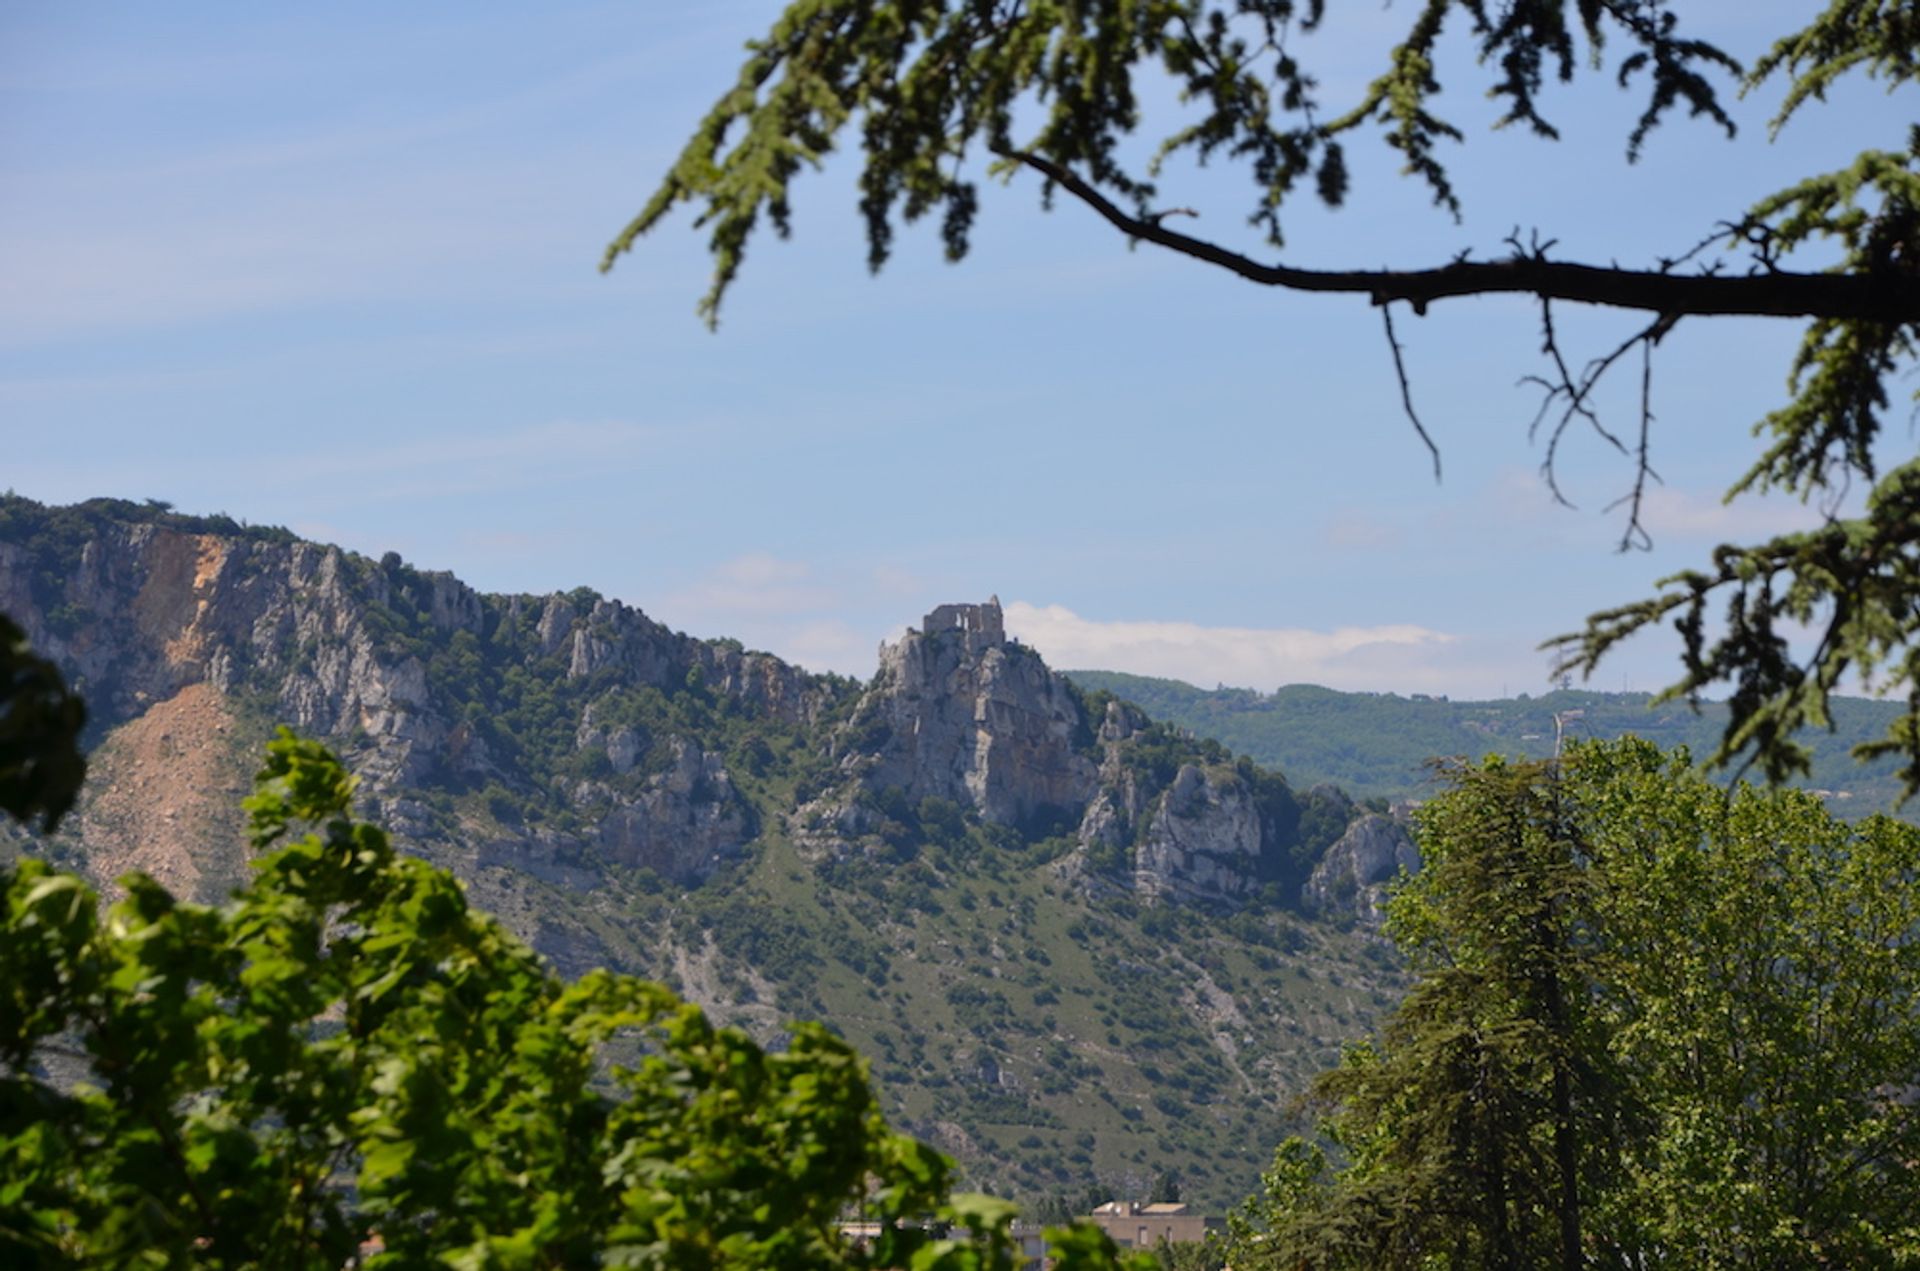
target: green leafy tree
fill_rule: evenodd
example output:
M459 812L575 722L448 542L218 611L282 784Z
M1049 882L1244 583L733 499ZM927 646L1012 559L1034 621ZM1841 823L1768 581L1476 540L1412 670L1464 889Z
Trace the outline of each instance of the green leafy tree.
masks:
M1920 1061L1919 830L1881 817L1847 826L1802 792L1720 791L1674 756L1632 739L1577 748L1561 765L1489 763L1463 772L1420 818L1426 868L1392 900L1390 927L1418 975L1415 987L1377 1040L1355 1047L1315 1088L1324 1117L1321 1143L1289 1139L1235 1226L1235 1267L1790 1266L1896 1266L1920 1264L1920 1114L1910 1096Z
M0 873L0 1261L9 1266L411 1267L1012 1267L1011 1206L982 1196L949 1196L950 1164L927 1146L889 1130L876 1109L863 1060L819 1024L794 1024L787 1050L770 1053L654 984L598 970L569 985L494 921L472 910L451 874L395 852L382 830L349 817L352 778L324 748L282 731L247 803L257 873L224 907L184 905L138 874L105 917L88 886L29 857ZM1066 1267L1130 1266L1097 1231L1060 1230L1055 1246ZM842 1236L839 1221L855 1212L873 1226L864 1246Z
M1454 297L1510 292L1539 304L1549 480L1559 439L1571 428L1595 427L1633 466L1622 548L1642 545L1651 409L1643 392L1637 445L1601 423L1594 391L1610 370L1651 353L1677 323L1733 314L1807 321L1787 404L1760 422L1768 445L1731 493L1781 488L1808 500L1857 483L1872 490L1864 516L1757 544L1720 546L1708 567L1663 580L1656 597L1593 616L1584 632L1558 639L1563 668L1590 671L1621 638L1672 617L1687 636L1676 696L1730 683L1733 711L1716 759L1751 751L1772 778L1807 766L1795 732L1828 723L1830 693L1850 672L1907 688L1908 711L1865 754L1899 753L1908 792L1920 787L1920 460L1879 472L1874 454L1896 375L1913 362L1920 325L1920 130L1852 155L1749 208L1730 208L1720 227L1678 226L1673 254L1638 268L1558 259L1543 239L1511 240L1497 256L1402 270L1321 269L1261 261L1173 227L1183 209L1160 199L1169 157L1237 161L1250 180L1248 213L1273 250L1283 248L1282 214L1304 189L1331 207L1348 199L1347 144L1376 133L1447 212L1462 206L1444 157L1463 132L1439 112L1445 27L1463 23L1504 125L1555 138L1541 94L1588 64L1645 96L1625 152L1633 160L1654 128L1677 108L1733 133L1721 93L1784 84L1776 133L1844 76L1867 75L1905 89L1920 71L1920 25L1898 0L1832 0L1799 29L1783 31L1751 67L1686 32L1670 0L1422 0L1409 6L1405 33L1356 101L1325 102L1311 63L1312 35L1331 17L1325 0L794 0L760 40L640 212L606 249L605 269L682 204L696 204L716 268L700 311L711 322L762 224L790 231L793 181L855 131L870 266L886 263L899 222L937 214L949 259L964 257L980 206L978 177L1039 176L1043 200L1064 192L1123 234L1264 286L1363 298L1379 309L1410 419L1419 430L1392 320L1397 306L1419 313ZM1638 310L1647 325L1578 370L1555 334L1557 306ZM1160 84L1178 91L1181 115L1151 130L1141 103ZM1795 662L1786 633L1809 622L1819 631L1812 656ZM1130 142L1142 130L1160 134L1142 162Z
M1593 919L1606 938L1608 971L1599 993L1616 1055L1652 1117L1627 1160L1631 1175L1605 1196L1598 1219L1624 1248L1637 1244L1680 1266L1909 1266L1920 1264L1920 1109L1913 1100L1920 1048L1920 829L1882 817L1846 825L1809 793L1740 790L1730 798L1686 771L1684 752L1666 758L1643 744L1583 750L1570 770L1598 880Z
M69 691L55 666L32 652L25 635L6 615L0 613L0 809L24 823L38 817L47 831L55 829L76 798L87 768L79 743L86 717L83 701Z
M1214 1234L1210 1233L1204 1240L1175 1243L1162 1241L1154 1252L1165 1271L1224 1271L1227 1266L1225 1246Z

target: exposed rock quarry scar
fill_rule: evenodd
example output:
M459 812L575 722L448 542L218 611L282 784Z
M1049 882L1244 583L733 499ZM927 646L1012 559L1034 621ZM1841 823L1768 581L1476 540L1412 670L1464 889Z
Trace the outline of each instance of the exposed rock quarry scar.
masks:
M90 845L89 871L112 895L120 893L113 880L130 871L145 872L182 898L216 900L243 877L245 855L238 797L246 788L244 767L234 740L235 723L219 691L208 683L195 683L112 731L91 758L93 795L81 810L79 830Z
M167 664L178 667L197 666L206 659L210 639L204 625L215 584L226 561L230 545L217 535L189 535L163 531L155 540L150 573L133 604L136 621L143 633L160 642Z

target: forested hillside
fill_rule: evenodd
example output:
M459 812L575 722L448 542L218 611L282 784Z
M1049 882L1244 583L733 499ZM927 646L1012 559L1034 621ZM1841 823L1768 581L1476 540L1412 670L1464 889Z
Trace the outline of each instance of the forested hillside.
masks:
M0 604L89 699L92 775L79 806L54 838L23 845L105 883L138 868L185 896L216 899L248 874L239 799L273 724L287 723L336 747L363 779L357 802L409 851L455 870L470 892L569 976L602 965L658 978L767 1040L798 1018L820 1018L873 1059L878 1090L895 1124L955 1154L973 1185L1026 1199L1145 1194L1155 1178L1178 1177L1190 1199L1219 1208L1245 1194L1291 1121L1290 1099L1400 995L1398 960L1374 933L1381 885L1412 852L1403 827L1329 789L1307 790L1096 691L1079 690L1003 632L998 604L940 606L886 652L870 684L811 674L727 640L694 640L585 588L542 596L482 595L451 576L302 541L287 532L111 500L58 509L0 498Z
M1668 748L1685 744L1698 760L1711 756L1726 726L1726 705L1705 701L1697 713L1682 702L1655 703L1649 694L1560 690L1533 697L1476 701L1382 693L1349 693L1308 685L1289 685L1269 694L1243 688L1205 690L1181 681L1106 671L1065 671L1082 688L1113 693L1200 737L1210 738L1280 772L1299 786L1332 781L1360 798L1421 798L1432 792L1430 759L1498 755L1542 758L1552 753L1558 725L1569 738L1611 738L1633 733ZM1881 736L1903 707L1858 697L1834 699L1834 731L1807 731L1800 739L1812 750L1812 772L1800 785L1830 792L1833 811L1848 818L1893 809L1900 792L1892 758L1862 765L1849 755L1853 745Z

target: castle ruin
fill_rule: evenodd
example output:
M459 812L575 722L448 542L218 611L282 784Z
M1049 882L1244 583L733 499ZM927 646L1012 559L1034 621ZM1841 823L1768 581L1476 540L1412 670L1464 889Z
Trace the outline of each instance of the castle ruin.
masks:
M921 631L929 637L957 629L970 637L977 637L987 643L1002 643L1005 639L1003 612L997 594L983 604L945 604L938 606L924 616Z

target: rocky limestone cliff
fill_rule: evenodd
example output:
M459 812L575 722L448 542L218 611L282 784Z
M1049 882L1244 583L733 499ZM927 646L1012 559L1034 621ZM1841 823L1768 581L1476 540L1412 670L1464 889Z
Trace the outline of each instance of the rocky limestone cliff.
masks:
M679 735L646 736L630 724L596 728L595 709L648 688L665 697L696 686L703 698L776 727L805 730L838 689L769 655L676 634L625 605L584 592L542 597L482 595L448 574L413 570L391 554L378 562L277 531L204 529L121 503L50 510L13 498L0 521L0 603L88 697L94 739L106 739L197 692L195 718L216 711L221 735L246 736L222 790L242 781L266 721L282 722L340 747L362 780L361 805L424 845L478 830L418 795L495 787L532 806L557 797L579 826L532 825L511 814L503 828L521 841L493 856L520 860L533 872L583 860L646 869L685 885L696 884L750 843L758 824L717 753ZM232 847L163 826L142 830L138 850L117 846L91 854L100 862L126 861L182 881L199 878L208 852L224 861L209 877L233 878ZM538 757L549 768L572 766L586 777L530 773L530 743L549 745L558 724L577 755L550 751ZM473 700L516 692L529 719L518 736L491 714L501 703ZM80 819L82 827L127 823L107 805L129 796L124 782Z
M1411 873L1420 869L1421 857L1405 824L1396 817L1369 812L1359 815L1322 857L1302 889L1302 908L1308 913L1332 919L1352 919L1372 928L1384 922L1388 886L1403 872Z
M1150 897L1189 900L1234 900L1244 898L1257 884L1268 830L1250 790L1232 774L1205 770L1194 764L1185 764L1160 799L1136 849L1134 872L1136 890Z
M648 870L685 885L701 881L727 860L738 856L755 831L750 808L738 797L720 754L702 749L682 737L671 740L672 767L652 777L637 796L621 800L612 790L602 789L610 807L599 823L598 842L610 861Z
M1066 681L1050 672L1037 653L1006 638L1000 604L994 599L985 604L942 605L926 615L921 628L882 648L877 676L832 745L845 770L868 789L897 788L913 801L929 797L951 800L997 825L1021 825L1048 814L1078 813L1097 788L1096 767L1075 744L1084 727L1079 704Z
M1335 911L1376 882L1379 828L1364 829L1353 805L1316 794L1302 802L1280 780L1112 699L1089 700L1006 631L999 603L941 605L881 653L878 672L863 692L724 641L695 641L588 590L539 596L485 596L447 574L414 570L392 553L377 561L279 532L208 523L113 503L59 511L15 500L0 509L0 603L88 694L100 737L203 685L227 716L284 722L336 745L363 779L363 805L431 853L464 838L483 842L480 858L534 878L581 886L609 868L641 871L689 887L747 853L761 822L728 765L771 754L762 734L787 736L786 754L824 748L831 775L793 821L804 851L821 860L912 839L921 810L943 808L1021 834L1062 836L1074 846L1059 866L1095 889L1131 891L1144 901L1239 907L1263 897ZM1318 859L1353 821L1338 863ZM139 859L165 856L165 833Z
M1223 750L1154 724L1136 708L1112 699L1100 710L1097 729L1082 696L1033 651L1007 638L998 602L940 605L897 643L882 647L879 672L830 743L842 780L798 817L804 842L815 854L842 855L851 850L884 851L883 841L911 832L899 823L928 799L948 801L991 824L1070 834L1077 847L1060 868L1097 890L1130 890L1146 901L1232 906L1248 903L1272 884L1289 893L1301 845L1302 808L1278 778L1233 761Z

